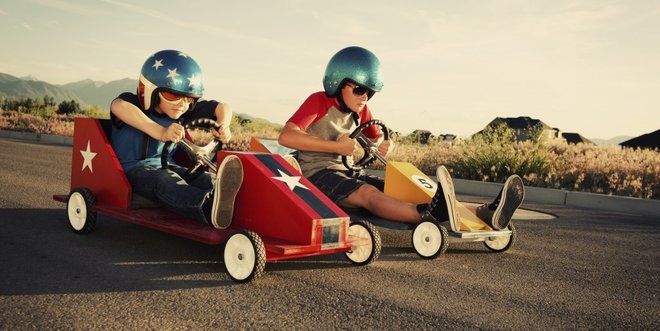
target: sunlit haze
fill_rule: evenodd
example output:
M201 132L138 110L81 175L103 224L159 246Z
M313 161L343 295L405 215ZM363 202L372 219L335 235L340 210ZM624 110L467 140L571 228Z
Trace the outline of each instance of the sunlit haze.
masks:
M590 138L609 138L622 135L636 136L660 129L660 1L622 1L600 0L576 1L439 1L317 1L295 0L261 1L130 1L0 0L0 27L3 47L0 53L0 72L20 77L31 75L47 83L64 84L89 79L106 82L126 78L137 79L144 60L160 49L179 49L191 55L203 68L207 99L225 100L237 112L283 124L309 94L322 89L322 74L331 55L346 46L360 45L374 52L381 60L385 81L384 89L369 102L373 113L395 130L404 133L426 128L436 134L452 133L462 138L480 130L495 117L531 116L565 132L576 132Z

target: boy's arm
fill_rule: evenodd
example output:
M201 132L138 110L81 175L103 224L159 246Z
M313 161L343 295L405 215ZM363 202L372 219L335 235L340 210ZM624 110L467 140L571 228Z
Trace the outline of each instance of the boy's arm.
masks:
M227 143L231 139L232 135L230 129L231 121L232 123L233 112L231 108L228 104L222 102L218 102L216 106L215 111L216 120L220 126L220 128L218 131L219 135L218 137L222 142Z
M335 153L343 155L350 155L359 149L359 146L354 139L350 139L348 134L345 134L339 137L336 141L326 140L320 138L309 134L293 122L287 122L279 135L278 142L285 147L303 151L310 151L330 153Z
M166 128L155 122L145 115L144 112L134 105L124 100L117 98L111 104L111 112L121 121L143 132L156 140L177 142L184 136L184 127L175 123Z

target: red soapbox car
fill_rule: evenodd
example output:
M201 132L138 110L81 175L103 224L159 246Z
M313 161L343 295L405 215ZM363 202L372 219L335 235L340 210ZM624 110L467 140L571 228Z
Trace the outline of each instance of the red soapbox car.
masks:
M70 226L73 231L80 234L92 231L99 213L211 245L224 244L223 259L227 273L236 282L249 282L261 276L264 272L266 262L326 254L344 253L350 262L356 265L366 265L376 260L380 254L381 242L379 232L371 223L364 221L351 221L349 216L325 196L280 155L267 153L219 151L215 155L218 163L228 155L237 155L243 164L244 180L236 198L232 224L226 229L217 229L171 212L133 193L123 170L110 143L111 121L86 118L75 118L71 168L71 184L69 194L55 194L52 199L65 203ZM199 156L189 151L187 157L192 160ZM186 143L198 147L188 139L183 139ZM210 162L207 154L206 165Z

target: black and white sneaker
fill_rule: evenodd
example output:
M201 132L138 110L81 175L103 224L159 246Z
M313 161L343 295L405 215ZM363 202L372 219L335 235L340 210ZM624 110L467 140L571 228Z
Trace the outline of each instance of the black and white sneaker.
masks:
M215 228L224 229L230 226L233 216L234 202L243 180L243 168L240 159L234 155L228 155L221 163L218 168L214 185L213 203L211 213L211 220L212 224Z
M500 193L493 203L483 205L477 208L477 216L488 224L492 228L496 230L501 230L507 227L514 213L523 202L525 193L522 179L517 175L512 175L506 180Z
M432 220L440 222L449 221L452 231L459 231L460 223L460 219L456 203L455 191L451 177L447 169L443 166L439 166L436 171L436 175L438 182L438 187L426 211L422 213L422 220Z

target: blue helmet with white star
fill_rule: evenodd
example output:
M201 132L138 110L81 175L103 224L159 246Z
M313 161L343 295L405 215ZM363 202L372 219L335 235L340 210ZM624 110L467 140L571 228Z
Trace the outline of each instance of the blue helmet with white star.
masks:
M165 91L198 99L202 96L204 88L201 68L194 59L182 52L175 50L163 50L154 54L146 60L142 67L139 79L138 93L138 97L143 109L149 110L159 103L158 91Z

